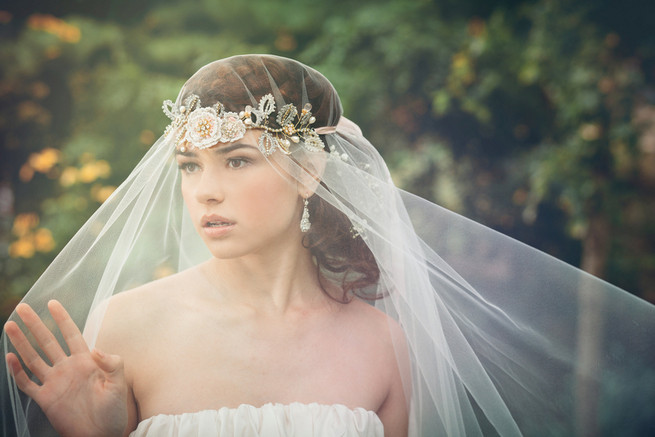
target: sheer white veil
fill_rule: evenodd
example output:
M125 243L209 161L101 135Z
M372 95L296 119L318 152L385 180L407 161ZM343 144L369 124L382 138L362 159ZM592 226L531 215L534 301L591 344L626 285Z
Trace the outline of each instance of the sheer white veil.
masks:
M235 94L246 94L254 107L267 92L273 95L277 109L290 102L299 108L311 102L326 151L312 152L298 143L287 155L278 149L267 158L287 170L282 177L321 180L309 205L325 201L349 219L355 230L352 238L363 240L380 270L378 283L367 287L358 294L380 297L370 302L399 323L405 335L411 364L411 380L403 381L410 401L410 436L538 435L543 436L589 435L623 429L623 435L639 435L655 415L655 371L652 360L655 349L655 307L607 283L514 240L395 187L383 159L355 125L343 117L337 93L320 73L296 61L268 55L245 55L219 60L204 67L184 85L175 104L178 109L190 94L197 94L204 108L221 101L231 112ZM60 300L93 344L98 327L86 321L91 311L102 314L102 304L114 294L195 265L211 256L191 225L179 190L179 172L174 159L175 135L162 135L125 181L78 232L23 299L51 324L45 303L52 298ZM53 434L37 405L18 390L5 367L1 373L3 413L13 412L13 417L3 417L5 435L12 435L8 423L15 422L18 436ZM5 354L13 348L3 333L2 342ZM325 276L340 282L339 273L325 272ZM397 344L398 357L405 353L404 345Z

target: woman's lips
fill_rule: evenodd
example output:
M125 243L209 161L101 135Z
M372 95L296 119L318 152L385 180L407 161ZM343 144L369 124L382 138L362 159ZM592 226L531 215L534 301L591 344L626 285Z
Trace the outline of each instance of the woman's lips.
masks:
M207 236L212 237L218 237L223 235L229 231L234 228L235 222L223 217L216 215L208 215L202 217L202 225L203 231Z

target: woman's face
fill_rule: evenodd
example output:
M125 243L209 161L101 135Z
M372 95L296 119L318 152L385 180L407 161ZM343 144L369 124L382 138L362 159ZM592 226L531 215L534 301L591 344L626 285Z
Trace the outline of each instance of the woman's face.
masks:
M257 130L251 130L240 140L230 143L220 143L212 148L201 150L195 149L176 153L176 159L181 172L182 181L181 185L183 197L197 231L214 256L218 258L233 258L253 253L262 253L267 250L275 250L282 244L297 244L301 237L299 223L302 205L297 182L290 177L283 178L284 171L273 167L257 148L257 140L261 132Z

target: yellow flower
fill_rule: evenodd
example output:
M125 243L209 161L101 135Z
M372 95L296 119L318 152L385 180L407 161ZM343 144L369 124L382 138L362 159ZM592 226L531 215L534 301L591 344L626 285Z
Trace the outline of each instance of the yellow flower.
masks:
M99 178L107 178L111 173L111 166L107 161L103 160L99 160L97 161L91 161L87 162L79 169L78 176L79 180L84 183L89 183L94 181Z
M64 42L75 43L79 42L81 37L81 33L79 28L51 15L43 14L33 14L28 19L27 25L34 30L41 30L52 34L56 36Z
M98 178L99 176L98 170L95 163L89 163L82 166L79 170L78 176L80 181L84 183L88 183L92 182Z
M56 149L52 148L47 148L38 153L32 153L29 157L28 162L31 167L35 170L42 173L46 173L55 165L59 162L60 156L60 151Z
M63 171L60 177L59 181L62 186L68 187L76 183L78 176L78 172L77 168L73 167L66 167Z
M26 183L27 182L31 181L34 175L34 170L28 163L24 163L21 167L19 171L19 177L21 181Z
M111 167L109 163L107 161L103 160L99 160L95 162L96 170L98 174L98 177L102 178L106 178L110 176L111 172Z
M37 251L42 252L48 252L54 249L55 243L51 231L45 228L40 228L35 231L34 236L34 246Z
M35 249L33 244L31 240L27 238L22 238L10 244L9 251L9 255L13 258L30 258L35 254Z
M39 223L39 216L35 213L23 213L17 215L14 219L13 227L12 231L16 236L20 237L24 237L29 233L31 229L35 228Z
M91 187L91 195L93 199L100 203L102 203L115 191L116 187L112 186L102 186L98 184Z
M76 43L80 41L81 37L81 32L79 28L75 26L65 23L65 27L61 28L59 35L58 34L59 38L66 42L71 43Z

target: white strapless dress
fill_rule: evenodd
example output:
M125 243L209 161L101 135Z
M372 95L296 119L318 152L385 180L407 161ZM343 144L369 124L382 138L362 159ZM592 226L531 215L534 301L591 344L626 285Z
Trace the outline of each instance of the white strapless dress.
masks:
M331 405L293 403L289 404L268 404L258 407L243 404L236 408L225 408L173 415L157 415L140 422L136 430L129 435L133 437L203 437L207 436L224 437L384 437L383 424L375 412L360 408L351 409L341 404Z

